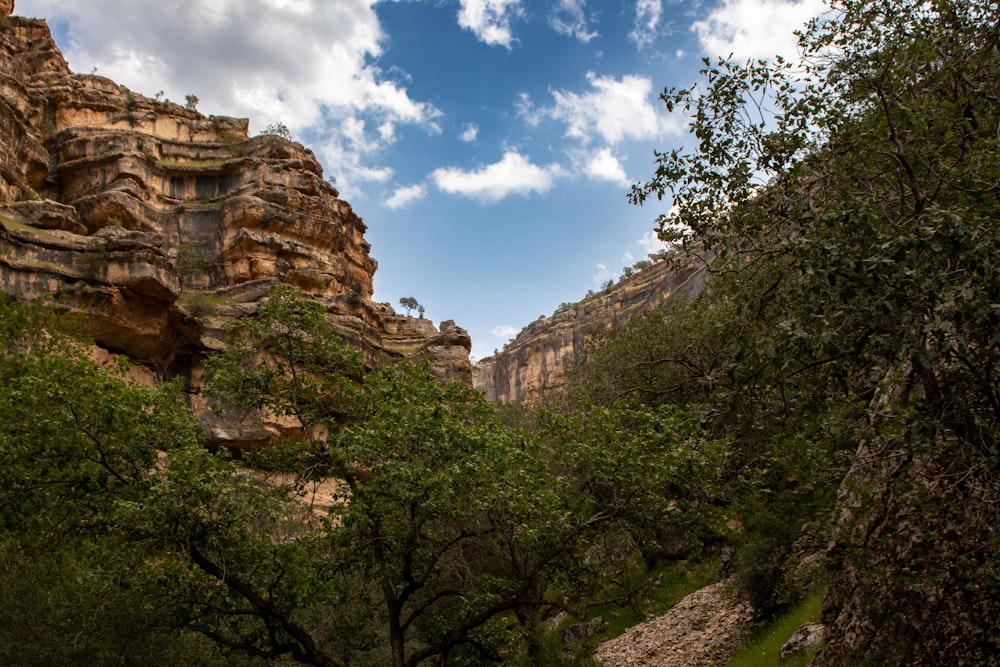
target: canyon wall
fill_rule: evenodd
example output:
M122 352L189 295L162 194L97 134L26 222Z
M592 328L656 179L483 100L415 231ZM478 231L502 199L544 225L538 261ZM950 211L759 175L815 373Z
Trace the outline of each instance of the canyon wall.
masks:
M508 404L539 403L558 397L564 389L571 371L591 332L598 328L624 325L634 314L656 307L665 299L677 297L690 298L700 290L706 274L706 263L701 259L693 258L682 264L669 260L662 260L626 278L604 291L590 295L578 303L565 306L549 317L543 317L528 325L501 351L476 363L473 370L473 384L495 402Z
M439 377L471 383L468 333L449 320L436 327L429 320L398 316L388 304L372 302L372 278L377 266L365 237L365 224L325 178L313 152L277 134L249 137L247 119L203 115L192 108L140 95L106 78L72 73L44 21L7 16L14 4L8 2L0 15L0 290L23 299L50 298L61 310L82 314L88 334L106 351L127 355L141 375L155 379L183 376L198 409L200 368L206 355L224 346L226 326L236 317L251 314L276 283L292 284L323 305L345 340L361 349L371 365L384 358L430 358Z

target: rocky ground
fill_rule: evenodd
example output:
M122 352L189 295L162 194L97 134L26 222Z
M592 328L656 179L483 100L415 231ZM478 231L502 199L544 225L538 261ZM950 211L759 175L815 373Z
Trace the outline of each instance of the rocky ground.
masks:
M630 629L618 637L600 644L595 654L595 660L604 667L705 667L725 663L743 638L752 629L752 616L749 606L736 603L723 593L724 582L720 582L701 589L684 598L666 613Z

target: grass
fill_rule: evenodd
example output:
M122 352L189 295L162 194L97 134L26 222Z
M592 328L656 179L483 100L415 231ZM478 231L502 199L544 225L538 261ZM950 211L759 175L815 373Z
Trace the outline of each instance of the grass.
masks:
M225 306L230 304L223 298L216 295L202 292L186 292L179 297L178 301L184 304L192 302L203 301L214 306Z
M619 635L635 625L646 620L650 615L655 616L666 612L683 598L715 581L719 566L718 561L714 559L694 564L668 564L655 574L661 577L659 585L651 589L647 594L639 596L635 607L610 605L599 608L594 615L601 615L607 624L607 631L601 634L597 643Z
M8 229L14 231L28 231L33 233L42 238L54 238L54 236L46 230L34 227L30 225L16 221L6 216L0 215L0 222Z
M793 655L783 662L780 658L780 649L798 628L807 623L819 621L823 598L826 592L823 588L814 592L799 604L767 624L751 637L746 644L736 652L726 667L806 667L814 656L815 650Z
M572 618L562 625L585 622L597 616L602 617L606 625L606 630L567 650L563 645L561 637L561 626L550 630L541 640L544 657L541 663L529 662L527 656L521 655L510 663L518 667L553 667L571 664L583 666L595 664L587 658L601 642L619 635L629 628L644 621L649 617L664 613L686 596L713 582L718 574L719 563L717 559L698 563L676 563L664 565L651 575L660 578L657 585L635 599L634 604L624 607L610 604L592 609L584 618Z

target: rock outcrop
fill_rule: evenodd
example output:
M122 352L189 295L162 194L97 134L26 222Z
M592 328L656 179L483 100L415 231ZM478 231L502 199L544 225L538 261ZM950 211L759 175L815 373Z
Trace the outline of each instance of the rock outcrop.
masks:
M682 267L668 260L663 260L620 281L608 290L589 296L577 304L562 308L552 316L540 318L525 328L501 352L478 361L473 370L473 384L493 401L506 404L537 403L559 396L564 388L579 353L583 349L589 335L596 329L625 323L635 314L655 307L666 299L676 297L690 298L700 290L705 278L706 266L703 260L693 258Z
M1000 533L996 522L1000 498L993 471L944 442L939 450L915 455L904 450L871 451L866 444L859 445L853 467L839 490L833 537L828 556L835 574L824 603L825 642L811 664L819 667L895 665L930 666L935 665L976 666L1000 664L1000 629L995 621L1000 611Z
M450 321L437 328L427 320L398 316L389 305L372 302L372 278L377 266L364 235L367 226L324 177L312 151L274 134L249 137L247 120L203 115L194 109L139 95L102 76L72 74L44 21L6 16L14 7L8 0L0 27L0 289L23 299L50 297L63 309L83 314L89 332L103 349L124 354L159 377L184 376L195 394L204 355L223 346L227 321L253 311L274 284L292 284L323 305L346 340L362 349L371 364L384 357L432 358L439 376L471 383L469 334Z

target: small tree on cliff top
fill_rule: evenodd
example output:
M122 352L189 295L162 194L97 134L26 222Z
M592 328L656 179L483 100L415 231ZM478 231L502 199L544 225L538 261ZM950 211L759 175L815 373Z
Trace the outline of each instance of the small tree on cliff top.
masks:
M417 309L422 315L423 310L422 307L414 297L402 297L399 302L401 306L406 310L406 315L409 316L411 311Z

